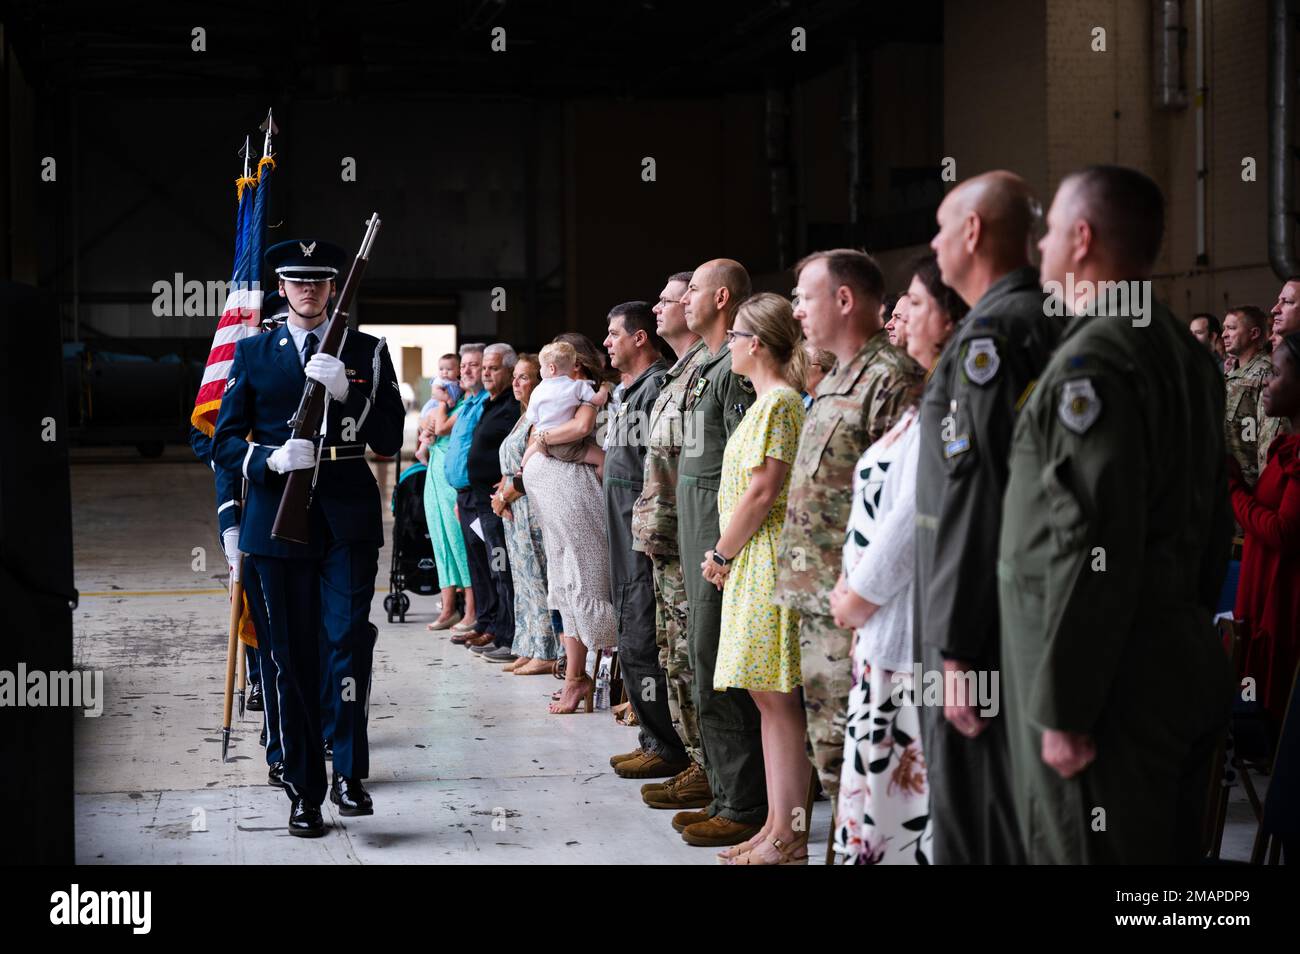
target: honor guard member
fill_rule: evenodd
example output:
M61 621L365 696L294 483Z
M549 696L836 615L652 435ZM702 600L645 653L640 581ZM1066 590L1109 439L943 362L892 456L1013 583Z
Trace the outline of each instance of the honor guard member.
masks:
M642 796L647 805L659 809L701 809L714 801L704 769L698 719L693 699L693 677L687 639L688 606L682 564L679 557L676 489L679 459L684 443L682 412L688 382L694 379L698 365L710 355L707 346L687 325L682 300L693 273L680 271L668 279L655 307L657 334L679 355L675 364L661 375L660 391L649 413L646 458L642 490L632 509L633 548L650 556L655 594L656 635L660 665L664 669L670 718L692 764L668 782L642 785Z
M379 489L364 456L367 445L380 456L392 456L400 450L404 413L392 364L382 340L348 328L338 358L317 352L326 330L327 308L344 255L340 248L319 240L291 241L269 248L266 261L276 272L291 314L283 329L238 342L213 442L217 465L236 469L250 482L239 542L260 578L267 617L284 753L284 782L291 801L289 832L310 838L325 832L320 810L326 791L319 704L319 639L328 639L331 649L329 680L336 694L333 777L328 793L343 815L372 814L372 802L361 783L369 771L365 716L373 649L373 631L368 621L382 533ZM314 483L309 513L310 541L305 545L272 538L272 529L288 472L312 468ZM290 421L298 408L307 378L318 381L328 392L321 440L292 439Z
M212 457L212 439L195 427L191 427L190 442L197 457L211 468L214 474L219 532L224 552L233 577L241 581L258 644L254 650L245 647L247 678L250 688L246 705L248 710L263 713L260 739L268 766L268 784L283 788L283 753L280 741L278 712L274 692L267 693L264 678L270 680L269 642L264 602L261 596L259 581L250 561L238 562L239 522L245 489L242 475L236 470L218 467ZM264 332L284 322L282 312L288 312L283 299L274 292L263 297L261 327ZM234 576L236 567L241 567L239 577Z
M778 546L776 603L799 611L802 679L811 757L822 787L835 805L841 773L848 697L853 684L851 651L853 631L836 626L828 605L842 567L842 549L852 503L853 470L863 451L892 428L904 411L918 402L924 371L908 354L889 343L879 314L885 285L877 263L863 251L841 249L813 253L798 263L794 311L811 346L835 353L836 365L821 381L802 430L788 494L786 516Z
M1041 247L1044 288L1058 296L1064 286L1076 288L1059 346L1021 410L1015 425L999 547L998 575L1002 621L1002 695L1008 727L1016 807L1028 863L1181 864L1197 862L1212 759L1227 727L1233 690L1232 668L1211 624L1227 566L1232 529L1223 434L1224 388L1212 357L1146 290L1163 232L1163 199L1155 183L1134 169L1099 165L1067 176L1056 192ZM1125 298L1096 295L1097 282L1123 283Z
M251 687L246 708L263 714L260 744L265 745L265 756L268 766L268 784L282 787L283 759L274 693L267 693L262 679L272 671L261 667L262 658L269 659L269 642L263 602L258 579L249 560L239 561L238 539L243 478L237 471L217 466L212 456L213 440L196 427L191 426L190 443L197 457L213 470L216 492L218 527L224 553L233 579L241 582L258 643L257 649L245 648L248 681Z
M608 314L608 334L603 343L609 355L611 366L627 378L623 398L608 425L603 480L612 593L618 633L618 657L627 694L640 727L638 750L614 764L616 774L624 778L672 778L690 764L670 717L664 672L660 664L655 628L653 569L649 556L635 550L632 532L633 507L642 490L646 453L646 420L658 395L662 373L668 369L659 352L655 317L648 302L636 301L617 305Z
M688 382L682 413L686 447L678 460L679 549L688 603L688 645L694 679L693 694L700 725L705 769L714 798L703 811L678 813L672 822L689 844L706 847L739 844L758 833L767 816L765 767L762 753L759 712L748 692L736 689L714 691L713 678L721 626L722 593L701 574L701 563L712 556L719 537L718 491L726 442L755 398L752 385L731 370L731 356L725 340L740 303L750 294L751 280L743 265L730 259L715 259L695 269L683 298L687 326L704 339L708 352ZM736 554L719 554L724 560Z
M1029 247L1037 215L1029 187L1019 176L1002 171L983 174L954 188L943 201L937 213L939 231L932 242L943 280L971 307L929 377L922 400L917 493L915 628L917 655L925 673L992 673L1000 671L996 560L1012 430L1019 405L1048 361L1064 321L1047 316L1038 271L1028 264ZM923 746L930 791L934 861L945 864L1004 864L1024 861L1013 805L1005 716L993 712L980 716L980 705L973 696L922 709Z

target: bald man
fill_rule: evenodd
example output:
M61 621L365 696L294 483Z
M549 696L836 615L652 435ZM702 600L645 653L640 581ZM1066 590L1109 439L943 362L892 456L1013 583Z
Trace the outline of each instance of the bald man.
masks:
M929 779L934 862L942 864L995 864L1024 861L1012 804L1005 718L991 705L982 713L976 698L959 696L957 688L970 684L969 672L992 688L991 674L999 671L996 557L1012 430L1021 398L1046 364L1063 327L1060 318L1046 317L1038 272L1028 261L1037 204L1023 178L1000 170L965 181L948 194L937 211L938 232L931 243L944 280L971 306L930 375L922 402L917 493L917 537L914 623L917 657L926 673L964 674L945 680L945 704L922 707L923 746Z
M718 490L725 444L755 397L752 385L731 370L731 355L725 341L738 306L751 292L750 276L739 262L717 258L698 267L692 275L682 299L688 329L702 339L707 352L687 378L682 409L683 447L679 458L677 492L679 554L686 588L688 653L694 677L691 690L698 718L704 769L714 799L704 810L678 812L672 823L689 845L719 847L740 844L758 834L767 816L766 783L758 711L748 692L739 689L713 690L713 678L721 626L721 593L698 569L719 539Z
M998 559L1004 702L1019 824L1029 863L1189 864L1201 857L1200 836L1213 756L1227 728L1233 685L1231 667L1211 623L1228 563L1232 525L1223 434L1224 388L1213 360L1164 307L1146 297L1141 319L1096 294L1096 282L1148 282L1163 234L1163 199L1155 183L1134 169L1098 165L1066 177L1055 196L1041 243L1043 283L1071 315L1054 354L1015 421Z

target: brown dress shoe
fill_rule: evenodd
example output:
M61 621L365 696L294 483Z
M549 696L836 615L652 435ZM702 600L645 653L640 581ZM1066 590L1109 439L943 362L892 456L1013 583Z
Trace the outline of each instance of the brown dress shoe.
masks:
M615 766L615 772L619 777L632 779L643 778L668 778L675 777L684 767L684 763L671 763L657 755L649 753L643 753L634 758L621 762Z
M683 840L689 844L701 847L721 847L739 844L753 838L761 829L761 825L742 823L717 815L707 820L687 825L681 832Z
M658 809L697 809L707 807L713 800L713 795L706 776L702 768L694 763L686 770L687 776L677 780L661 789L654 789L643 794L643 800L648 806Z
M616 768L620 763L636 758L645 754L643 750L639 748L631 752L611 756L609 761L611 766Z
M681 833L690 825L708 821L710 816L707 810L703 811L682 811L673 816L672 825L675 831Z
M474 638L468 639L463 644L468 647L483 647L489 645L495 641L495 637L490 634L482 634Z

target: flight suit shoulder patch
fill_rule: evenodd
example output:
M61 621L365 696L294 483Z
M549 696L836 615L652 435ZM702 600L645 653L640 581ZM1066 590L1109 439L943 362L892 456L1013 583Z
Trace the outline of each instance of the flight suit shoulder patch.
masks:
M1058 415L1063 425L1069 430L1078 435L1084 435L1100 416L1102 405L1090 378L1081 377L1064 382L1058 406Z
M995 378L1000 366L1000 360L995 341L992 337L978 337L970 340L966 350L963 367L966 376L974 385L983 386Z

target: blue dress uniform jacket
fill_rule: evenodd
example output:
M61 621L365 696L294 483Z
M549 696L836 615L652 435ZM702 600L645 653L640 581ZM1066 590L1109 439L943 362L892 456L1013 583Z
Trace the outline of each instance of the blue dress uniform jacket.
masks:
M382 457L395 455L401 447L405 414L392 363L382 340L349 328L340 353L351 383L345 401L328 400L324 426L324 448L313 494L311 540L308 546L272 539L271 532L287 476L272 471L266 463L272 452L292 437L289 421L297 410L307 379L291 336L284 330L244 339L237 345L213 440L213 455L217 468L244 475L249 482L246 510L241 522L240 549L248 554L286 558L321 558L327 539L383 545L379 490L363 455L341 460L329 460L329 447L353 449L365 444Z

